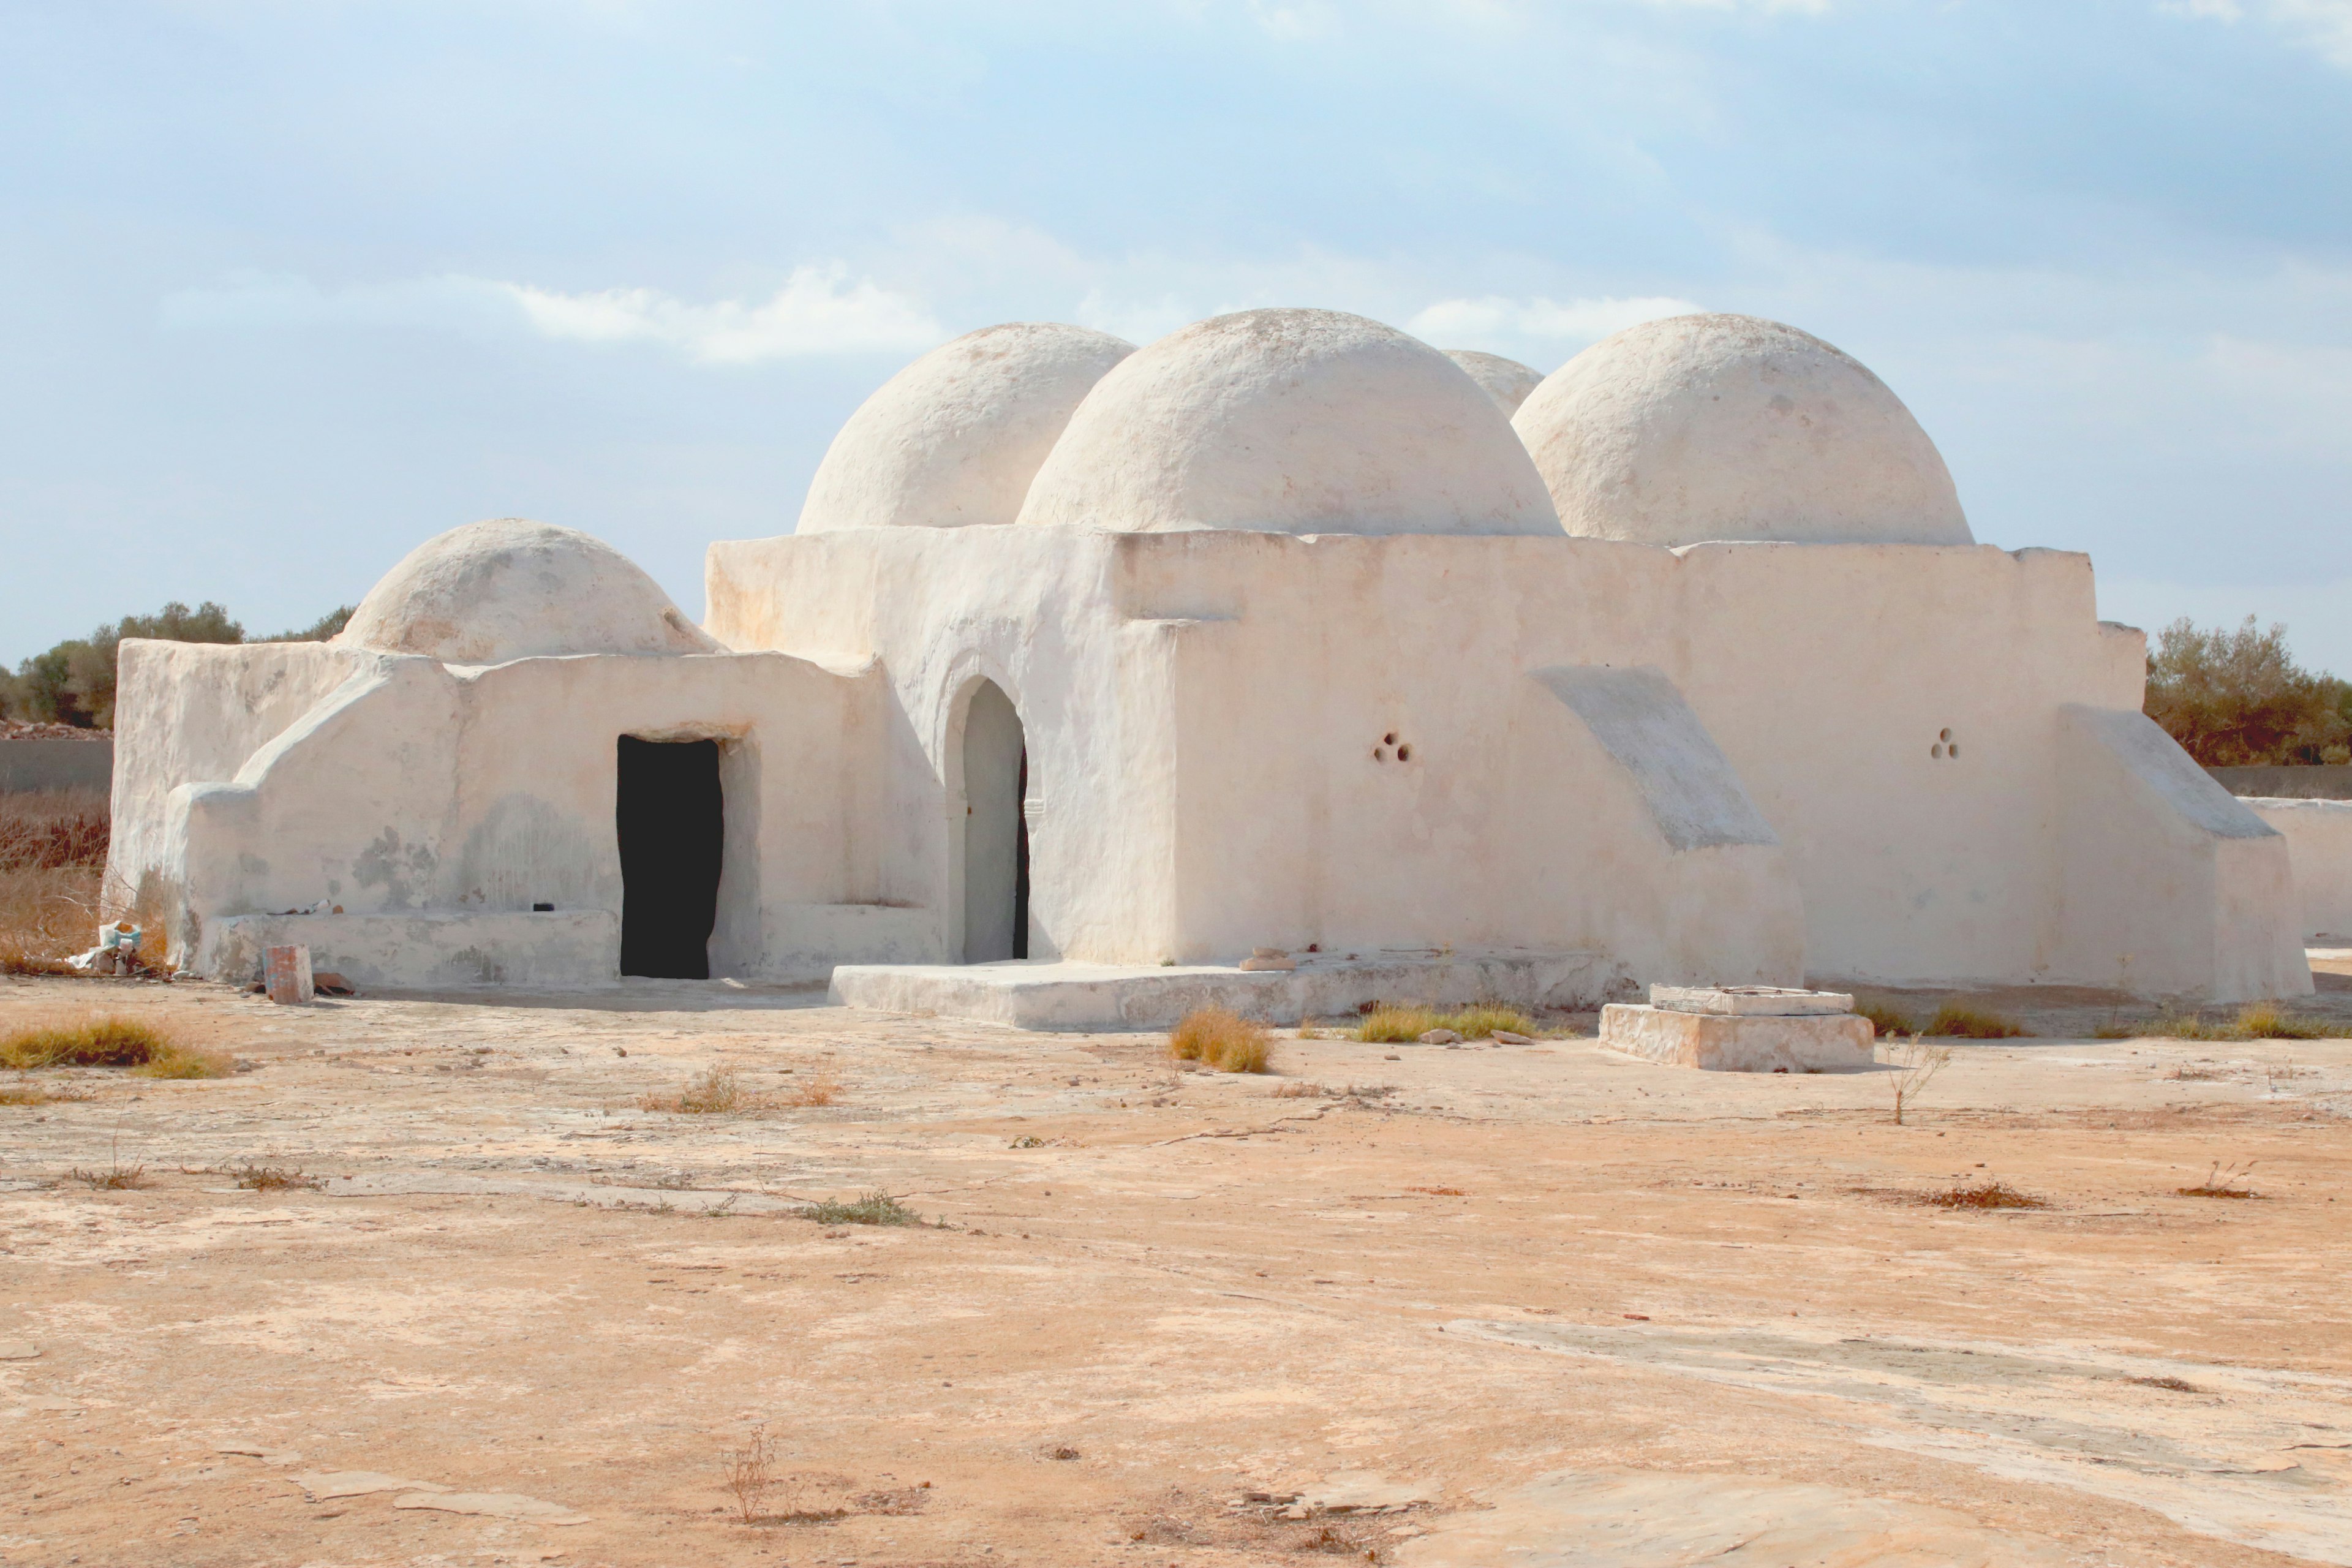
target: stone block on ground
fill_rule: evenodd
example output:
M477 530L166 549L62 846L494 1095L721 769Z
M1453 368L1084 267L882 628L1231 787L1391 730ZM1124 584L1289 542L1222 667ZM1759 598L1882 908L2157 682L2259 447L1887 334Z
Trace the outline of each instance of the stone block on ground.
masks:
M315 983L310 949L306 945L271 946L266 952L264 978L268 994L272 1002L282 1005L308 1005L315 1000Z
M1664 1064L1716 1071L1806 1072L1856 1069L1873 1065L1874 1031L1870 1020L1850 1013L1818 1015L1735 1015L1685 1012L1632 1004L1612 1004L1602 1008L1600 1036L1602 1045Z
M1852 1013L1854 998L1848 994L1759 985L1710 986L1675 986L1654 984L1650 989L1651 1005L1659 1009L1687 1013L1748 1016L1819 1016Z

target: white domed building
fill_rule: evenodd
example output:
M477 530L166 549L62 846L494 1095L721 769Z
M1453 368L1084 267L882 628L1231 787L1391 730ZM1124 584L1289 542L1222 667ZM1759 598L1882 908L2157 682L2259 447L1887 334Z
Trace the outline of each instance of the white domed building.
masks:
M1974 542L1943 458L1900 399L1869 370L1829 344L1786 325L1744 316L1712 314L1668 318L1627 329L1581 353L1524 399L1514 418L1570 534L1667 546L1734 540L1967 545Z
M1449 350L1445 353L1487 393L1507 417L1513 416L1543 379L1542 373L1519 362L1484 351Z
M2145 638L2096 619L2086 557L1977 544L1942 457L1895 394L1851 357L1789 326L1727 315L1652 321L1594 345L1550 375L1335 311L1280 309L1202 321L1139 349L1079 327L1017 323L971 333L914 362L852 416L824 458L791 534L710 546L700 628L616 552L576 532L509 520L453 530L396 563L331 645L124 645L113 882L169 912L177 953L207 974L243 975L278 942L375 987L604 984L629 975L830 983L841 1000L1056 1026L1160 1026L1206 1000L1286 1020L1379 998L1588 1005L1652 983L2115 984L2227 1000L2308 991L2284 844L2139 714Z

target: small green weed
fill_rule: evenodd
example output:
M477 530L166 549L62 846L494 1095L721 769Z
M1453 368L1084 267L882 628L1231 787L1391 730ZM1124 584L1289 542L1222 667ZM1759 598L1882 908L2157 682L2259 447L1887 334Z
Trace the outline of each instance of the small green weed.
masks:
M2270 1039L2304 1040L2352 1037L2352 1028L2336 1021L2290 1013L2275 1001L2263 1001L2246 1004L2234 1017L2214 1021L2197 1010L2183 1012L2166 1007L2145 1028L2112 1034L2101 1030L2100 1037L2158 1037L2206 1042L2228 1042Z
M1946 1004L1939 1008L1922 1033L1929 1037L1986 1039L2026 1037L2029 1033L2019 1021L2007 1016L1957 1004Z
M827 1200L809 1205L797 1211L797 1216L822 1225L911 1226L922 1224L920 1216L887 1193L877 1190L852 1201Z
M1910 1016L1883 1000L1859 1001L1855 1012L1871 1022L1878 1038L1917 1032L1918 1026Z

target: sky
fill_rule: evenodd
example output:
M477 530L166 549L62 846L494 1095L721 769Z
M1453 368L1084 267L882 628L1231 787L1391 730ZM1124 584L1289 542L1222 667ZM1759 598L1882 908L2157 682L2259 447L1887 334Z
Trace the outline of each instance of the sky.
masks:
M2303 661L2352 675L2352 0L1460 0L637 4L625 0L0 0L0 659L15 660L122 615L214 598L265 636L351 602L423 538L484 516L530 515L610 540L698 616L707 542L788 532L831 435L864 397L914 355L960 332L1009 319L1076 321L1141 342L1206 315L1268 304L1337 307L1551 370L1601 336L1649 317L1706 308L1786 320L1853 353L1899 393L1942 449L1979 540L2091 552L2110 619L2283 620Z

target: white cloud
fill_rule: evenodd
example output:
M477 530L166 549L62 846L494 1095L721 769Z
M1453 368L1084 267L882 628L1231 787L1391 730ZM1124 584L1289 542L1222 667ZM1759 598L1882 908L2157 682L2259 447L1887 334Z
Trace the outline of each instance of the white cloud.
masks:
M1770 13L1793 13L1816 16L1827 14L1831 7L1830 0L1643 0L1647 4L1659 8L1690 8L1721 10L1748 9Z
M1424 308L1406 324L1414 334L1443 346L1462 347L1496 339L1535 339L1548 342L1589 342L1652 319L1698 312L1702 306L1673 297L1572 299L1564 303L1542 297L1521 300L1490 296L1443 300Z
M2236 24L2251 13L2260 19L2290 33L2334 64L2352 70L2352 0L2159 0L2158 9L2165 14Z
M653 342L677 350L703 363L740 363L821 354L928 349L948 334L918 302L866 279L846 283L844 268L801 268L764 303L725 300L697 306L658 290L640 288L569 294L509 282L494 285L512 295L532 327L543 336L593 342Z
M1247 9L1253 22L1269 37L1286 42L1308 40L1335 34L1339 30L1339 17L1332 6L1319 0L1309 0L1306 3L1272 4L1265 0L1249 0Z
M521 327L544 338L596 344L650 343L709 364L745 364L785 358L929 349L949 334L916 300L864 279L854 281L837 266L800 268L765 301L721 300L699 305L648 287L569 293L528 284L454 275L325 290L301 278L251 276L218 289L179 291L165 300L162 315L168 325L223 327L291 326L330 323L484 329Z

